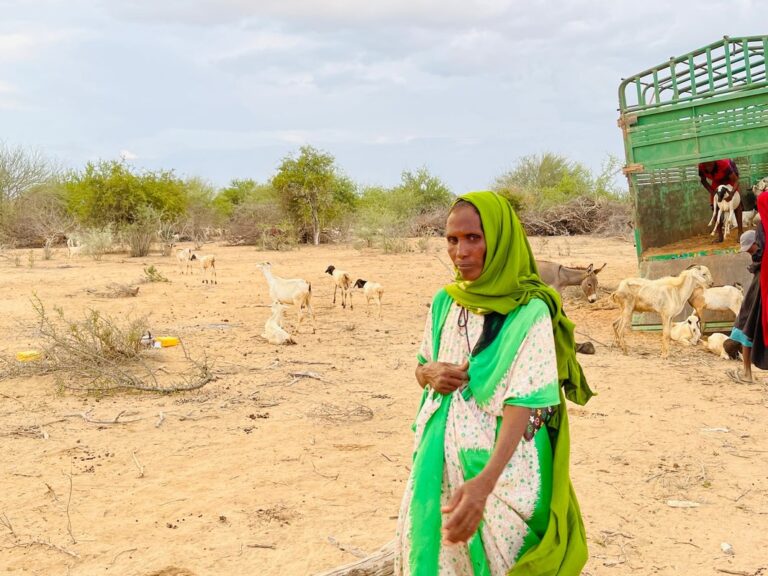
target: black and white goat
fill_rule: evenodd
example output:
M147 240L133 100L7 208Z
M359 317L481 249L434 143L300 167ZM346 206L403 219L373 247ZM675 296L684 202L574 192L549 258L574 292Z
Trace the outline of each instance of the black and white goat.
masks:
M367 306L367 312L370 313L370 305L372 300L377 305L378 313L378 317L380 320L382 316L381 307L381 301L384 291L382 285L376 282L367 281L363 279L357 279L354 285L354 288L359 288L363 289L364 297L366 298Z
M722 228L723 238L727 237L732 227L738 226L737 213L741 208L741 197L738 191L735 191L731 185L719 185L716 191L712 217L708 225L716 224L710 234L714 236L722 219Z
M351 297L352 297L351 292L352 284L351 277L347 272L337 269L334 265L329 265L325 271L327 274L331 275L334 281L334 291L333 304L336 304L336 298L337 290L341 289L341 302L342 308L346 308L347 301L349 301L349 307L351 311L353 309Z

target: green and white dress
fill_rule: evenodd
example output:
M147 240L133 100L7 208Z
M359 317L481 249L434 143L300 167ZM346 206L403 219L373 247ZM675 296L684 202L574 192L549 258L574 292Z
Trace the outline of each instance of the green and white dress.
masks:
M542 300L534 299L510 313L491 347L469 358L483 330L484 316L465 312L442 290L436 297L429 315L419 356L420 363L438 361L459 364L470 358L470 384L446 397L426 388L415 423L414 464L401 505L396 540L395 575L452 576L504 575L524 552L539 542L547 527L552 486L552 449L546 428L541 421L544 409L560 404L556 357L550 313ZM460 485L480 472L491 456L505 404L533 408L527 436L534 435L530 440L522 439L488 499L483 520L468 544L442 545L433 484L439 484L439 505L446 504ZM438 448L435 443L442 444L442 466ZM427 453L431 446L433 455L430 461Z

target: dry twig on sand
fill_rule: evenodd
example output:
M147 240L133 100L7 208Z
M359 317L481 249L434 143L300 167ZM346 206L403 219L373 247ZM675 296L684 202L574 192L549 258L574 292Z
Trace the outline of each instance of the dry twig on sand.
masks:
M346 408L327 403L319 403L309 414L311 417L329 422L339 423L363 422L373 419L374 413L369 407L359 404Z
M79 558L78 554L55 544L41 540L32 540L27 542L21 542L1 549L4 550L18 548L27 548L35 546L42 546L52 550L57 551L75 558Z
M1 513L0 514L0 524L8 529L11 535L15 537L16 535L12 525L5 512Z
M144 467L139 461L136 455L136 451L133 451L132 454L133 461L137 468L139 472L139 478L143 478L144 476Z
M72 494L73 485L72 478L71 474L66 474L69 480L69 491L67 503L66 507L67 525L67 530L69 534L73 544L78 544L73 534L72 530L72 526L70 514L70 506Z

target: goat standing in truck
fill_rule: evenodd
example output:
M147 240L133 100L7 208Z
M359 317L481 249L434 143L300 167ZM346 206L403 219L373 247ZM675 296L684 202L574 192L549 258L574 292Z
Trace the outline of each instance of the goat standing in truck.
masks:
M735 162L731 159L720 159L722 160L703 162L698 165L698 173L702 184L709 193L710 197L709 206L712 211L714 208L714 198L719 186L725 185L729 185L731 188L725 199L730 201L735 194L739 192L739 172ZM740 237L743 231L742 226L742 207L740 201L734 212L736 218L738 231ZM716 242L723 242L723 222L722 219L718 222L715 232L717 235Z

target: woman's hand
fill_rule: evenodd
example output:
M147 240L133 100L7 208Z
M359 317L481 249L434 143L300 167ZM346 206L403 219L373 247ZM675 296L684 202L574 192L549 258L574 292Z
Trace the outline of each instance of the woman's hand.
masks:
M478 476L462 484L455 493L448 504L441 509L444 514L448 514L448 520L444 522L442 530L443 540L447 545L463 542L467 542L476 531L482 518L488 496L494 488Z
M444 395L449 394L468 382L468 374L469 362L467 361L460 365L444 362L431 362L417 367L416 376L419 383L422 387L428 385L437 392Z

